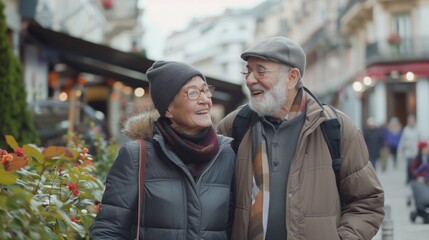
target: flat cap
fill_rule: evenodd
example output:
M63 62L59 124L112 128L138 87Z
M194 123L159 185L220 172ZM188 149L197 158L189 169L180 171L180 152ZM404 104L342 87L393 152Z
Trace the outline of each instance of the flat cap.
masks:
M297 43L293 41L288 38L280 36L270 38L266 39L258 43L244 51L241 55L241 58L246 61L250 57L254 57L276 62L279 62L295 68L299 68L302 78L306 65L306 56L304 50Z

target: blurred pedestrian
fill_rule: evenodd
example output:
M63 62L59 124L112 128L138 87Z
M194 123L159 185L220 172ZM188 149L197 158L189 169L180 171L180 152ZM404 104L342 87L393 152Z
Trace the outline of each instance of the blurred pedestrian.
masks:
M403 128L402 133L398 146L397 156L399 164L405 164L407 171L407 183L410 177L408 169L409 169L411 161L417 156L418 150L418 145L420 138L420 133L418 129L416 124L416 120L414 115L409 115L407 118L407 125Z
M396 117L392 117L389 121L384 131L384 138L385 144L389 147L390 153L391 154L394 168L398 167L397 166L397 151L402 132L402 126L398 118Z
M409 170L410 174L410 180L427 181L429 180L429 147L427 142L425 141L419 141L418 146L418 153L417 155L411 162Z
M370 161L374 168L375 170L377 162L380 156L380 151L383 145L384 141L383 133L381 129L377 127L374 119L375 118L369 117L366 122L366 126L363 130L363 133L364 139L368 149L369 157Z
M427 206L429 206L429 147L427 141L420 141L418 145L418 149L419 149L417 157L412 161L410 170L411 174L411 178L410 183L414 200L415 210L411 212L410 217L413 223L418 216L423 218L423 223L429 223L429 213L427 210Z

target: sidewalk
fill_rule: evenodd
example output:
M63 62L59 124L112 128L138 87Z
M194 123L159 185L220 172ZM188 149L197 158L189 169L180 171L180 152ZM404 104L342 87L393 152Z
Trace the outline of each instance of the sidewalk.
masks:
M423 224L422 218L417 218L415 223L410 222L409 214L413 209L414 203L410 206L406 205L408 195L411 195L411 190L409 186L405 184L406 178L405 164L399 164L396 170L390 164L384 173L377 169L377 173L385 191L385 205L389 205L391 208L391 218L393 222L394 233L393 238L395 240L429 240L429 224ZM382 226L378 233L372 240L383 240L382 235Z

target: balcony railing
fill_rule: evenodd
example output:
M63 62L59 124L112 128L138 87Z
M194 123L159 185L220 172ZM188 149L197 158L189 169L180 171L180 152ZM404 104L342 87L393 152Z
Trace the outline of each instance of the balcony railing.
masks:
M353 8L353 6L354 6L359 3L362 3L368 0L349 0L347 4L343 7L339 9L339 13L338 18L339 22L340 22L342 18L346 15L347 12Z
M402 38L399 43L390 43L386 40L377 41L366 46L366 63L368 64L380 61L392 61L404 59L417 60L429 59L429 38L427 37L421 38Z
M326 38L330 36L327 33L326 27L323 26L320 28L311 36L304 42L302 46L305 51L307 51L317 46L318 42L319 44L321 40Z

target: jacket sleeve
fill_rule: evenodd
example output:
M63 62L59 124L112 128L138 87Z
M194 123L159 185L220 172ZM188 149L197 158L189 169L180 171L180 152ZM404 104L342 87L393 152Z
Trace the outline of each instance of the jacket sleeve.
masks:
M138 180L138 164L139 148L136 140L126 144L120 148L117 158L112 166L106 181L106 188L102 200L99 212L94 221L90 234L90 239L132 239L135 233L137 218Z
M417 168L414 172L414 175L418 177L420 173L421 174L423 171L428 170L429 170L429 166L428 163L424 163L419 166Z
M342 160L340 190L342 205L341 218L339 223L338 232L341 239L359 239L370 240L376 234L380 227L384 217L384 191L377 177L374 169L369 161L368 152L366 145L361 132L348 117L343 117L342 128L343 128L342 153Z

